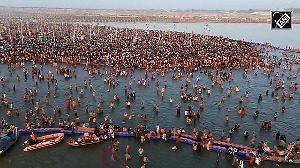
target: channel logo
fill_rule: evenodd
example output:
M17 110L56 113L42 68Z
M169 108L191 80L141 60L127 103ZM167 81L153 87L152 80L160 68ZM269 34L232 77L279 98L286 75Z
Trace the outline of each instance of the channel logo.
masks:
M292 23L291 17L292 11L274 11L270 12L272 13L272 25L271 23L272 29L289 29L293 28L291 26L291 21Z

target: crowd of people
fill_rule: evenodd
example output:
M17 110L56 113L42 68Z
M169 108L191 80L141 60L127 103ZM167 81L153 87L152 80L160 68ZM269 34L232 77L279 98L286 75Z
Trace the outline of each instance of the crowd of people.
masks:
M164 98L167 89L167 85L162 86L156 75L160 74L165 78L165 73L173 72L172 80L185 79L187 84L181 86L182 99L186 101L200 101L199 110L195 110L191 105L183 112L188 126L196 125L205 107L203 101L206 96L211 96L211 87L219 87L222 92L224 90L223 83L234 81L233 69L244 68L243 77L250 83L249 73L255 73L256 77L260 69L270 79L269 86L275 90L270 94L278 101L280 97L277 91L282 90L281 99L287 101L293 99L298 87L298 82L290 82L289 87L290 94L286 91L288 79L298 78L300 67L296 73L289 75L287 80L283 79L284 71L280 74L274 69L292 70L293 65L300 62L293 54L288 60L269 55L264 55L266 48L248 42L215 36L210 36L198 34L166 31L142 30L122 28L104 27L93 25L59 23L47 23L31 22L25 23L1 23L1 37L0 57L2 62L7 64L10 76L14 73L16 68L22 68L23 75L17 74L17 81L27 81L30 74L34 84L31 88L25 88L23 92L24 102L32 104L35 108L25 109L24 117L27 129L59 126L66 129L73 129L77 126L87 127L100 123L99 129L107 131L111 133L121 131L133 133L143 142L161 134L165 140L169 137L176 134L185 134L185 128L167 130L157 124L154 131L146 130L146 125L140 124L135 128L120 127L114 124L111 116L107 112L101 121L99 115L103 114L102 104L106 101L110 102L110 109L114 109L121 96L117 92L111 101L105 95L101 95L96 109L91 109L89 105L85 105L85 113L89 116L86 122L79 117L84 113L78 110L84 95L91 96L95 99L99 97L95 91L92 78L96 75L105 75L104 83L111 88L119 86L119 76L131 77L131 82L124 89L127 109L131 107L131 102L136 101L136 92L130 90L135 81L135 68L145 69L145 75L137 81L137 86L146 88L154 83L156 84L156 94ZM66 104L66 107L54 106L51 116L40 104L44 100L47 107L53 102L49 102L57 97L59 82L56 77L63 74L65 78L77 78L78 72L71 67L83 63L83 70L88 71L90 78L84 80L81 85L77 84L68 86L68 90L62 97ZM13 101L7 93L3 92L1 97L2 103L7 110L7 117L20 116L20 110L14 107ZM212 133L205 128L204 132L194 129L192 136L200 142L205 141L209 142L214 139ZM245 118L248 107L242 104L248 99L249 93L242 94L238 102L243 108L237 109L237 114ZM225 102L231 97L233 91L240 92L239 87L235 85L235 91L231 86L228 90L227 97L222 96L217 106L220 111ZM213 85L209 86L200 84L200 76L193 76L197 70L201 71ZM42 100L35 98L41 84L47 88L47 93ZM231 138L241 126L236 122L234 127L229 132L226 141L231 144ZM123 124L137 115L133 109L130 113L124 113ZM51 63L56 71L51 73L50 69L46 75L43 69L43 64ZM262 129L271 129L272 121L262 121ZM148 160L141 146L139 150L144 157L142 166L146 167ZM254 148L257 135L253 132L250 146ZM226 108L227 115L224 122L228 124L230 120L229 113L233 110ZM178 102L176 113L179 117L181 113L181 104ZM5 89L8 78L1 77L2 85ZM130 160L129 145L125 153L126 160ZM103 72L99 69L104 65L111 68ZM153 107L154 111L159 111L158 104L154 103ZM2 127L8 127L7 122L2 118ZM179 148L180 138L176 140L175 149ZM259 94L258 103L263 100L264 94ZM259 111L255 111L253 115L255 119L259 117ZM31 70L25 66L28 62L32 62ZM221 139L225 141L225 134L224 129L221 134ZM67 113L62 118L63 108L67 108ZM147 123L148 119L145 114L142 121ZM157 71L152 71L151 78L147 76L151 69ZM244 134L246 139L249 135L248 129ZM186 90L192 90L193 94L187 94ZM192 149L200 149L196 143ZM286 137L282 136L279 140L286 141ZM171 97L169 103L173 103L175 99ZM191 80L197 78L191 87ZM145 108L145 104L141 104L141 109ZM269 96L269 89L264 95ZM284 113L286 108L279 109ZM266 149L265 143L260 144ZM15 93L15 84L12 89ZM274 119L278 118L275 112Z
M180 68L189 67L198 69L206 67L215 68L222 68L226 67L235 68L254 66L263 63L260 48L248 42L215 36L211 36L198 34L177 32L120 28L106 27L94 25L76 24L68 24L29 22L25 23L12 22L7 23L2 23L1 29L2 47L0 50L2 61L6 60L13 63L20 62L27 60L34 60L37 62L66 62L73 64L88 63L95 67L99 64L112 65L118 68L132 67L150 69L161 69L171 67L176 67Z

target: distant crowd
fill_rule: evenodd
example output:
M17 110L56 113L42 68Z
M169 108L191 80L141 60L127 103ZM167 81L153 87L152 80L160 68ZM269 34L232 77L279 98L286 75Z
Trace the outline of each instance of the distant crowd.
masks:
M22 62L26 60L33 60L37 62L64 62L72 64L81 64L86 63L93 66L110 65L120 69L130 67L150 69L158 69L171 67L199 69L207 67L212 68L224 68L226 67L235 68L255 66L263 63L260 47L248 42L215 36L180 32L164 31L116 28L92 25L61 23L63 24L49 23L30 22L28 23L2 23L1 43L0 54L2 61L18 62Z

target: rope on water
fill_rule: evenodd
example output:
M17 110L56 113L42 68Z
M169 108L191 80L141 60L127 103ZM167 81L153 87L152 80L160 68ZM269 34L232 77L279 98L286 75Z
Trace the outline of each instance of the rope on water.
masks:
M110 168L128 168L128 167L124 161L122 159L119 154L118 154L113 146L109 146L107 150L104 152L102 157L104 164Z

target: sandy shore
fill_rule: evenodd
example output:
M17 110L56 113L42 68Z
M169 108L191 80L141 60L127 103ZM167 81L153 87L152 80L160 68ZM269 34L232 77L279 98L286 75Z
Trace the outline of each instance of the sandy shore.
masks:
M179 11L175 10L171 11L149 10L111 10L89 9L65 9L43 8L22 8L0 7L0 19L4 20L8 18L13 19L20 19L24 20L29 19L43 19L44 21L71 22L69 21L78 22L153 22L176 23L182 23L205 22L228 23L271 23L271 12L264 10L231 11L212 10L210 11L197 10ZM300 24L300 12L297 10L293 12L292 21L293 24Z

